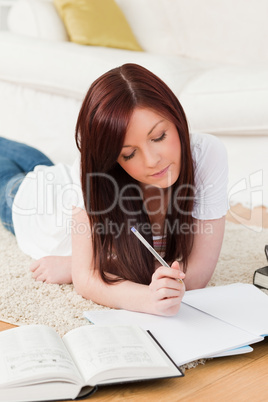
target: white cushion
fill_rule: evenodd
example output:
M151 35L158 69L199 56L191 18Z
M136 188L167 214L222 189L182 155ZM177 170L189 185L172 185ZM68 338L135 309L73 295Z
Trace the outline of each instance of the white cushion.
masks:
M184 86L192 77L201 72L207 67L207 63L183 59L168 55L164 57L155 54L92 46L84 46L69 42L50 42L33 38L11 34L3 31L0 35L0 52L1 56L0 71L0 80L12 82L47 92L82 99L91 83L103 73L117 66L131 62L143 65L159 76L179 94Z
M48 0L19 0L14 3L9 13L7 24L10 32L22 35L56 41L66 41L69 39L63 23L56 10L53 3Z
M90 84L100 75L110 69L125 63L132 62L140 64L154 72L170 86L181 102L185 110L192 130L203 131L214 134L241 134L268 135L268 70L263 67L252 66L248 67L230 66L222 64L210 63L168 55L164 57L154 54L99 47L91 47L79 45L69 42L49 42L2 32L0 36L0 52L1 56L0 71L0 80L17 83L25 87L82 100Z
M192 128L194 130L198 129L209 133L220 134L253 135L268 135L268 115L267 111L268 99L268 68L255 66L248 67L230 66L223 66L221 67L209 69L196 75L192 80L188 82L181 94L180 99Z
M146 51L149 52L164 54L174 54L176 50L176 39L170 24L168 11L174 0L168 2L165 0L115 0L124 14L134 34L142 48Z
M267 18L268 12L268 0L207 0L203 1L197 0L170 0L166 9L176 48L175 53L179 55L209 61L223 62L236 64L257 63L268 63L268 48L267 44L268 30Z
M268 12L268 0L222 0L218 1L210 0L116 0L126 17L134 33L142 47L147 51L163 54L170 54L202 60L237 64L254 63L268 63L268 48L267 44L268 30L267 18Z

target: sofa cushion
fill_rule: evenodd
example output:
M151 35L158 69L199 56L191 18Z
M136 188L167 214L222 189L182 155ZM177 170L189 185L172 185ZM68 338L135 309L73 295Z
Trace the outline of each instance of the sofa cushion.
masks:
M259 66L243 67L204 62L168 55L164 57L154 54L101 47L89 47L67 42L53 42L13 35L3 31L0 35L0 52L1 56L0 71L0 80L51 94L57 94L82 101L90 84L100 75L110 69L122 64L131 62L140 64L149 69L161 78L170 86L181 102L186 112L191 129L195 130L218 134L263 134L268 135L268 116L267 112L268 96L268 69Z
M8 16L7 25L10 32L21 35L25 35L33 37L56 41L68 41L68 35L61 19L56 10L52 1L38 0L17 0L11 8Z
M63 20L71 41L80 44L86 45L103 46L140 51L142 50L134 36L130 27L124 15L114 0L54 0L55 5L59 13Z
M254 135L268 135L268 115L267 111L268 99L268 69L264 67L253 66L245 67L225 65L224 65L201 72L189 81L180 95L180 99L183 105L191 125L192 129L196 129L211 133L219 134Z
M177 43L179 38L175 36L170 21L170 14L174 8L174 0L168 2L168 7L166 0L115 0L123 12L129 23L135 36L142 47L145 51L162 54L175 54L177 50Z
M176 93L180 93L185 84L198 74L213 64L185 59L168 55L164 58L156 54L93 46L85 46L69 42L53 42L11 34L7 32L0 32L0 51L1 55L0 72L0 80L16 83L23 86L45 92L82 100L93 80L110 69L126 63L135 63L140 64L156 73L171 86Z
M203 1L197 0L171 0L166 10L176 47L175 54L208 61L225 62L240 65L244 65L248 63L258 64L262 63L267 65L268 61L268 48L267 44L268 30L267 18L268 12L268 0L256 0L207 0Z

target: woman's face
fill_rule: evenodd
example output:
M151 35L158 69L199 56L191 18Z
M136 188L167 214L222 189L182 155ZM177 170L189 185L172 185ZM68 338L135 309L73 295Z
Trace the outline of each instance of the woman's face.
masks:
M123 147L117 161L124 170L131 176L139 182L141 186L150 185L161 188L167 188L176 182L180 174L181 162L181 146L179 136L175 125L152 110L145 108L136 108L133 113L129 123L125 138Z

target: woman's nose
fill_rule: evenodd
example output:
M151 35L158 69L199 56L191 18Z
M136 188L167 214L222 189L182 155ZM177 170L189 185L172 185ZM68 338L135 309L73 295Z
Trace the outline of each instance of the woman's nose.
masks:
M160 162L161 158L161 157L157 151L153 149L148 149L144 151L144 159L146 167L155 167Z

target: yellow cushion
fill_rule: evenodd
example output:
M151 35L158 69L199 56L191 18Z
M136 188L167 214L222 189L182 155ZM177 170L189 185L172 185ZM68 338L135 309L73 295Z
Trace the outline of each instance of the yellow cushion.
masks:
M133 50L138 51L142 50L135 38L129 25L124 15L114 0L54 0L54 3L64 23L71 41L84 45L103 46Z

